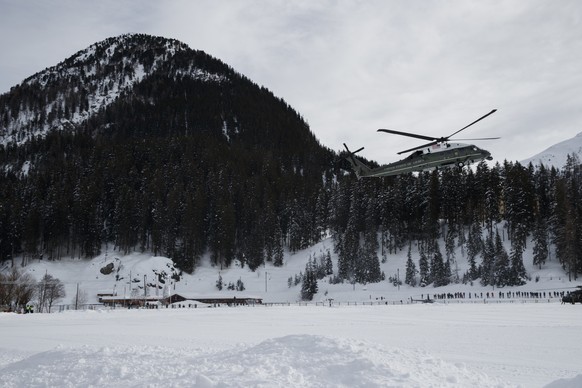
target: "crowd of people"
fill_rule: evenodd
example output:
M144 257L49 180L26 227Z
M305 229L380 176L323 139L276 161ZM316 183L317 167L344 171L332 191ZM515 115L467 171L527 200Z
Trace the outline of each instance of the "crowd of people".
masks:
M426 299L446 300L451 299L541 299L562 298L566 292L562 291L553 291L549 292L543 291L538 292L524 291L491 291L487 292L463 292L430 294L426 294ZM424 294L421 294L421 299L425 299Z

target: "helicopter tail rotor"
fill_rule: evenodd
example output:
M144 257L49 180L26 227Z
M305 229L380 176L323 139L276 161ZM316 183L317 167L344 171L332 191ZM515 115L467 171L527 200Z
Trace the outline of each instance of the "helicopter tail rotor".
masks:
M348 153L348 155L345 159L349 162L353 169L358 179L364 176L370 172L370 168L353 156L357 153L363 150L364 146L355 151L351 152L344 142L344 146Z

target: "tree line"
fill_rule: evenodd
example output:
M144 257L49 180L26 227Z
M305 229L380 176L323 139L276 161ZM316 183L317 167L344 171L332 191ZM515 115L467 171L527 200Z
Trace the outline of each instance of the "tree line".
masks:
M254 270L267 261L282 266L286 249L295 253L332 234L338 261L334 280L367 283L385 279L379 265L392 254L417 244L419 256L411 259L405 275L420 285L479 280L484 284L521 284L526 278L522 254L532 240L535 265L543 266L552 251L572 280L582 271L581 184L580 161L573 155L562 169L527 166L507 161L493 166L481 162L474 170L457 168L377 179L356 180L341 156L320 144L304 119L285 102L214 58L163 39L138 35L124 38L123 44L105 41L90 52L75 55L61 65L33 77L1 97L0 134L31 139L23 144L0 145L0 261L25 266L30 259L58 260L64 256L86 258L97 256L106 244L121 253L147 251L172 258L179 268L191 273L206 253L216 267L229 267L235 260ZM106 95L136 76L136 67L152 72L82 122L72 118L87 113L98 95ZM471 265L467 273L457 272L458 246ZM35 137L35 128L65 122L59 130ZM33 118L24 128L17 127L21 117ZM314 264L305 270L311 280L314 269ZM503 241L510 241L510 252L505 252ZM164 50L171 46L181 48L170 52Z
M582 272L582 211L579 197L582 192L582 175L580 163L576 155L571 155L563 169L527 166L507 161L490 166L485 162L478 164L475 169L458 168L370 180L340 180L330 195L329 226L333 233L338 260L339 278L363 283L380 281L379 263L387 260L389 254L408 249L405 279L406 284L443 286L452 282L470 282L479 280L482 285L519 285L528 280L524 264L524 252L531 240L534 264L541 268L553 253L572 281ZM461 259L469 261L469 271L459 273L457 261ZM418 248L418 257L412 258L411 249L413 242ZM504 241L509 241L510 250L506 251ZM457 257L459 250L465 258Z
M582 178L579 160L573 155L562 170L532 167L508 162L491 167L481 162L475 170L458 168L378 179L357 180L351 175L335 174L334 169L322 170L331 177L323 180L320 174L308 176L294 168L288 175L282 161L264 159L264 152L241 149L231 143L227 151L211 143L219 140L193 136L176 138L162 143L158 138L102 144L81 134L61 134L49 135L43 142L45 162L22 178L5 170L1 173L0 248L3 261L20 259L18 264L25 265L31 259L57 260L64 256L95 257L106 243L121 252L148 251L172 258L180 268L189 272L194 270L202 255L208 253L216 266L229 267L235 259L254 269L266 262L283 265L284 249L296 251L312 245L331 233L338 258L338 279L363 283L380 281L384 276L379 266L389 255L410 247L412 241L419 246L419 256L407 267L408 284L416 277L420 285L444 285L452 281L480 281L485 285L519 285L527 279L523 263L523 254L530 240L534 263L542 268L552 251L572 280L576 279L582 268L580 193ZM467 273L455 273L457 247L466 255L470 268ZM510 240L510 251L506 252L503 243Z

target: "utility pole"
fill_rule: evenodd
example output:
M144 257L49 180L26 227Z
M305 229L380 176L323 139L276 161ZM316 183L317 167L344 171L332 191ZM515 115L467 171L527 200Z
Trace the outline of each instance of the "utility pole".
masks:
M77 283L76 286L76 291L75 306L75 310L78 310L78 305L79 289L79 283Z
M132 273L130 270L129 275L128 283L130 294L130 298L132 295L132 290L133 292L132 283Z

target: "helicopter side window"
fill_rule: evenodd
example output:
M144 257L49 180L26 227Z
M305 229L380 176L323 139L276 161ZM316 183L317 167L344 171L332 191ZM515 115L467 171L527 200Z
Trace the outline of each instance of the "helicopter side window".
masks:
M419 151L416 151L410 154L406 159L413 159L413 158L421 156L423 154L422 150L417 150Z

